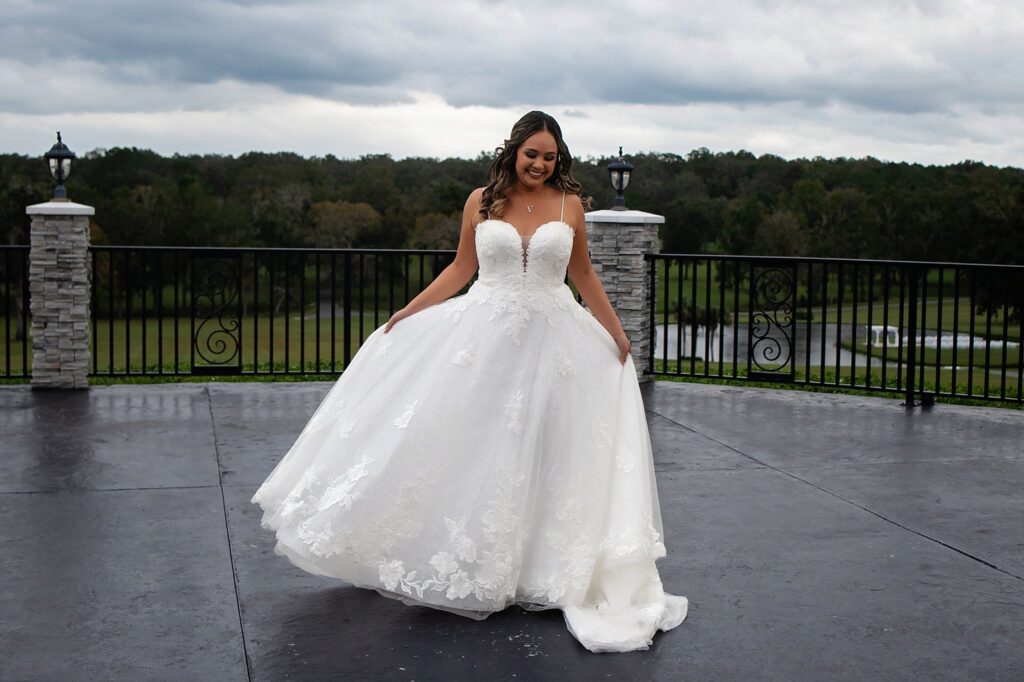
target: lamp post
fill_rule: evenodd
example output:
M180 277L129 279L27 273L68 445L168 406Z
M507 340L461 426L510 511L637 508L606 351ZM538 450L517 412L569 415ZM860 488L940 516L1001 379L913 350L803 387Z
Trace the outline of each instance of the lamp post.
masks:
M71 163L76 156L61 140L61 133L57 131L57 141L44 156L48 161L50 173L57 182L52 201L69 201L66 190L63 184L70 173Z
M622 148L620 145L618 157L607 166L610 176L611 183L616 192L616 197L612 210L627 210L624 202L623 193L629 185L631 174L634 169L633 165L625 161L624 162Z
M69 200L64 185L75 155L63 142L58 131L57 142L44 156L57 186L51 200L26 207L26 214L31 216L28 288L31 318L32 368L31 380L33 388L87 388L90 363L91 262L89 249L91 216L96 213L93 207L75 203Z

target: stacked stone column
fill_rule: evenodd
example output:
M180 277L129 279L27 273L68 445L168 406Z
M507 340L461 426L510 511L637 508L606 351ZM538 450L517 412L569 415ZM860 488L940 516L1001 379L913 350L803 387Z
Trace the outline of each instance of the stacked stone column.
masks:
M87 388L90 357L90 263L89 259L90 217L94 214L94 208L67 201L52 201L27 207L26 212L31 218L29 282L32 348L32 386L42 388Z
M586 225L592 264L600 279L631 343L631 350L639 381L646 381L651 378L643 373L647 367L653 340L650 319L651 296L649 271L650 263L644 259L644 254L660 252L658 225L664 223L664 216L631 210L602 210L586 213Z

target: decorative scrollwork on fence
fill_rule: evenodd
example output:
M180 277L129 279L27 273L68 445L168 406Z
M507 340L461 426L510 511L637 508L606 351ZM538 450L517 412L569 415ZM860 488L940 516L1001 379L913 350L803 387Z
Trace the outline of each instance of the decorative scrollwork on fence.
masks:
M770 375L769 378L783 378L792 377L794 372L793 347L795 328L794 306L795 298L795 272L784 266L753 268L751 274L749 328L749 358L752 375Z
M194 358L192 372L197 374L236 373L241 370L241 321L239 279L240 262L237 258L196 255L192 262L193 345Z

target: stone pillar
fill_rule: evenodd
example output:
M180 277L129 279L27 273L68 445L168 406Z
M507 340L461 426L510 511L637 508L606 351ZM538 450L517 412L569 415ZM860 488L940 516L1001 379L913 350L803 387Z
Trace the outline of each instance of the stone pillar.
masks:
M664 216L633 210L600 210L586 213L586 225L592 264L600 279L631 343L631 350L639 381L651 379L643 373L648 366L652 337L650 318L651 295L649 271L650 263L643 258L644 254L660 252L658 225L664 223Z
M32 349L32 387L87 388L90 356L90 265L88 250L90 238L90 216L94 215L94 208L67 201L53 201L27 207L26 212L32 217L29 277Z

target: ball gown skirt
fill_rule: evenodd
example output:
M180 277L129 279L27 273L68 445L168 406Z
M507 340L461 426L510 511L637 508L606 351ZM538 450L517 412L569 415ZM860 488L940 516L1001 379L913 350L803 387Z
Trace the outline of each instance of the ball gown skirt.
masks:
M503 220L485 220L475 230L480 275L468 291L401 320L386 335L381 326L367 338L290 449L251 498L263 508L261 526L276 533L275 552L305 571L341 580L403 601L481 619L514 603L531 610L561 608L570 631L586 649L597 652L647 649L657 631L675 628L687 616L687 598L664 593L655 560L666 555L649 434L633 360L620 364L616 343L563 283L575 230L563 221L547 222L527 238Z

